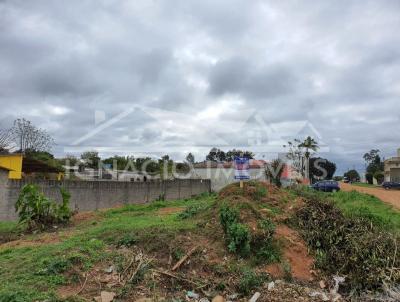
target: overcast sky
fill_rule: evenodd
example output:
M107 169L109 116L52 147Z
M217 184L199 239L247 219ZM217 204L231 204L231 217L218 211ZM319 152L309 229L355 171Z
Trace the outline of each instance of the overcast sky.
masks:
M214 145L226 149L236 146L258 151L264 148L273 157L274 147L289 138L304 134L303 124L326 146L322 155L337 162L340 171L354 167L363 168L362 154L372 148L379 148L385 156L393 156L400 143L400 1L250 1L246 0L210 1L167 0L163 1L74 1L0 0L0 121L2 126L8 126L14 118L24 117L52 133L57 143L56 154L98 147L101 152L138 152L171 153L179 160L185 152L194 151L198 160L203 159L204 152Z

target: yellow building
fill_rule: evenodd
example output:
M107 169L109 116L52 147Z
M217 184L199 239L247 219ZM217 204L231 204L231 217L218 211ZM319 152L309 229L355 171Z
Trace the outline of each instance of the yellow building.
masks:
M9 170L8 179L21 179L25 176L30 174L39 173L49 173L56 174L56 179L60 180L64 177L61 169L57 168L49 165L44 162L24 156L23 154L2 154L0 157L0 166L1 166Z
M0 166L1 166L8 169L9 171L9 179L21 179L22 177L22 171L23 155L21 154L7 154L3 155L0 155Z

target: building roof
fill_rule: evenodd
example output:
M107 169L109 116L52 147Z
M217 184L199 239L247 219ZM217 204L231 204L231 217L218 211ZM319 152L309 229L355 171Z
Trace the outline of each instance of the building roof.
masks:
M17 158L21 158L22 156L22 167L20 168L20 172L27 173L41 172L44 173L54 173L63 172L63 170L59 168L52 166L45 162L32 158L21 153L11 153L9 154L0 154L1 159L2 158L11 158L9 159ZM16 171L16 169L4 167L4 162L2 166L5 170L6 169L9 171Z
M22 172L27 173L33 173L37 172L42 173L56 173L63 172L63 170L59 168L50 165L42 161L41 161L27 157L23 157L22 168Z
M10 171L10 169L1 165L0 164L0 169L3 170Z
M194 168L198 169L215 168L226 168L224 169L234 168L234 162L221 162L203 161L205 162L196 163L194 164ZM263 160L259 160L251 159L249 163L249 168L252 169L257 169L264 168L267 163L267 162Z

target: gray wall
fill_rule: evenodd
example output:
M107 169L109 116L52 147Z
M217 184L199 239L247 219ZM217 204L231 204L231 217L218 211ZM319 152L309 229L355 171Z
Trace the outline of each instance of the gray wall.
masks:
M0 168L0 220L13 220L17 218L14 208L15 203L22 187L28 183L34 183L38 185L46 196L54 200L60 201L61 197L59 187L65 188L71 195L70 205L72 210L84 211L88 211L105 208L109 208L123 204L138 204L153 201L164 195L165 200L170 200L184 198L188 198L202 193L211 191L211 184L210 180L191 179L181 179L166 181L130 182L106 181L34 181L8 180L1 177L2 171Z

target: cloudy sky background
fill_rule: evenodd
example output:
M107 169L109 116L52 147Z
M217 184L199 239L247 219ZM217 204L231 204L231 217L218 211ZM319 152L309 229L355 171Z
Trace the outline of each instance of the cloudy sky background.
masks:
M3 127L10 125L14 118L24 117L50 132L57 142L55 153L98 147L104 153L145 152L168 153L181 160L185 152L194 151L198 160L203 159L205 151L216 145L224 149L237 146L260 151L263 147L271 152L265 157L274 157L271 146L281 146L282 140L302 134L303 121L314 127L326 147L321 155L335 161L341 173L348 168L363 168L362 155L371 148L379 148L385 156L393 156L400 143L400 1L254 1L240 0L218 1L157 1L46 1L2 0L0 6L0 122Z

